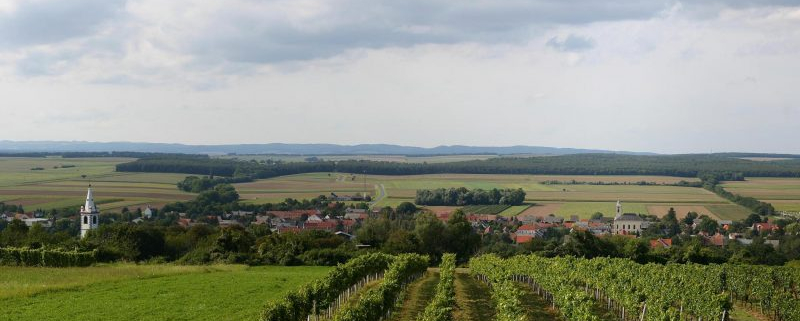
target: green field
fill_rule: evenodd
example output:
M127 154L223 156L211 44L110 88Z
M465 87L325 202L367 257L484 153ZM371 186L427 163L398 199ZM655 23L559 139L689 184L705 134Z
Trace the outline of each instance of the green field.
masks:
M81 205L85 198L86 188L90 184L95 187L95 197L100 206L101 211L117 211L123 207L133 208L151 206L160 207L167 203L192 199L195 195L177 190L175 184L188 175L180 174L148 173L115 173L115 164L133 160L126 158L20 158L0 157L0 200L10 204L21 205L28 211L39 209L46 210ZM36 167L43 168L43 170L30 170Z
M579 184L553 185L540 183L547 181L558 181L635 183L641 181L661 183L675 183L682 180L692 180L684 178L656 176L602 176L580 175L489 175L467 174L439 174L435 175L377 176L367 175L366 180L366 190L374 197L379 194L382 186L386 195L375 206L395 206L404 201L413 202L417 189L425 189L459 187L488 189L495 188L522 188L527 192L526 202L538 204L529 209L523 208L512 208L501 213L505 216L516 215L523 211L539 215L556 214L562 216L578 215L584 219L596 212L601 212L608 216L613 215L616 201L623 200L625 212L662 215L671 207L675 207L681 216L692 210L718 218L744 219L750 212L706 190L698 188L650 185L587 185ZM364 176L336 173L312 173L286 176L235 185L244 200L255 203L276 202L289 197L298 199L315 197L319 195L360 193L364 191Z
M160 265L146 266L124 265L111 265L99 267L62 269L2 267L0 271L4 303L0 320L231 320L256 319L266 301L280 298L287 292L325 274L331 268L325 267L282 267L276 266L254 267L225 265L217 266L182 266Z
M726 190L732 193L753 197L762 201L770 203L779 211L800 212L800 178L748 178L744 181L726 182L722 185Z

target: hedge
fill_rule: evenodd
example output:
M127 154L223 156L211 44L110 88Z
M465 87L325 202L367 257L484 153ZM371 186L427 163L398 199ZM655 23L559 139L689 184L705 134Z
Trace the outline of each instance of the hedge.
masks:
M61 267L88 266L96 263L96 251L87 252L67 251L48 249L10 248L0 248L0 265L13 266L28 266L51 267Z

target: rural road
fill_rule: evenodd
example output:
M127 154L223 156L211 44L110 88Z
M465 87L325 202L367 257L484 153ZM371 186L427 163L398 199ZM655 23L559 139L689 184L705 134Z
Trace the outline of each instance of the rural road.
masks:
M373 200L372 205L373 206L379 202L386 197L385 186L382 184L377 184L376 186L378 187L379 191L379 193L375 199Z

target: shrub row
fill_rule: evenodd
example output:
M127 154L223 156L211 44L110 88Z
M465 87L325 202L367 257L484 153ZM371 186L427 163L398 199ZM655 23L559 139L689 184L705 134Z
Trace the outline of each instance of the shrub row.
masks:
M440 267L440 279L437 285L436 292L431 302L426 307L424 311L417 320L423 321L449 321L453 319L452 312L455 301L455 292L454 285L456 261L456 254L448 253L443 255Z
M384 271L395 258L389 255L377 253L358 256L344 264L339 265L325 277L303 286L299 289L287 295L281 300L268 303L261 314L261 320L268 321L294 321L305 320L308 315L318 312L329 307L341 293L368 275Z
M338 311L334 318L335 321L368 321L379 320L389 312L391 308L395 306L397 299L405 284L409 282L416 276L425 271L429 262L429 257L416 254L403 254L396 257L395 261L391 264L382 281L378 287L369 290L359 297L358 301L346 306Z
M15 266L61 267L88 266L96 262L97 251L86 252L68 251L45 249L11 248L0 248L0 265Z

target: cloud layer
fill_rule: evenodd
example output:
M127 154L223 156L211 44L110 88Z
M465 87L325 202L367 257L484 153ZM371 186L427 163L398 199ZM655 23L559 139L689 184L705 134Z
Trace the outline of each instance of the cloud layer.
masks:
M26 121L14 124L5 139L125 140L200 143L269 142L393 143L426 146L442 144L497 145L521 144L676 152L719 150L800 151L800 145L790 139L800 115L797 90L800 46L800 8L796 1L594 1L518 0L506 1L230 0L226 1L86 0L0 0L0 95L4 96L3 113Z

